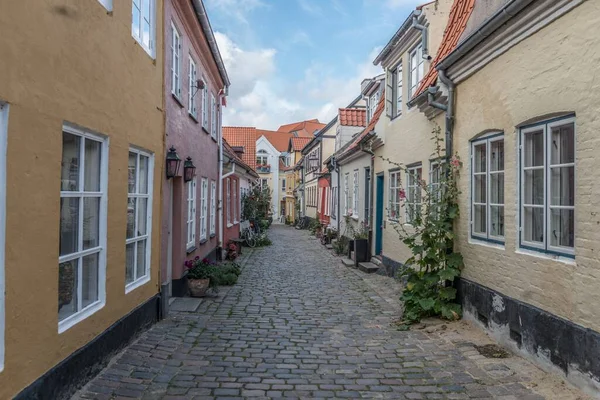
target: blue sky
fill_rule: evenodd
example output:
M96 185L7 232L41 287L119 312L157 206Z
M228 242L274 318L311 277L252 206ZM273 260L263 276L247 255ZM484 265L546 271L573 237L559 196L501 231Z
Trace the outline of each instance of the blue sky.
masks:
M304 119L317 118L326 124L336 113L339 107L344 107L359 94L361 80L381 73L380 67L373 66L372 61L413 9L424 1L406 0L204 0L231 81L230 96L224 114L224 125L255 126L264 129L276 129L279 125Z

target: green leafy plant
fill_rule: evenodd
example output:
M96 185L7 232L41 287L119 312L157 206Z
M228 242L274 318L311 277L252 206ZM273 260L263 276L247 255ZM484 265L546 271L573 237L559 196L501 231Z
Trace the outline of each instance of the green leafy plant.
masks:
M401 298L404 303L403 323L408 324L416 322L425 317L438 316L453 320L461 317L461 307L456 302L456 289L450 285L460 274L463 264L462 254L453 251L454 234L453 229L454 221L459 217L457 180L462 163L457 155L447 160L442 147L444 141L439 126L432 132L435 145L435 156L441 161L438 165L439 170L434 171L439 178L439 184L432 185L417 177L413 177L422 195L420 208L413 208L406 202L406 192L400 181L398 195L402 208L411 207L408 211L413 218L410 224L397 223L393 225L401 240L411 251L412 255L405 262L406 267L401 273L407 280ZM407 174L413 173L403 165L386 158L380 157L385 161L396 166Z
M308 227L310 233L314 235L317 231L317 230L321 229L321 225L317 219L312 219L311 217Z
M188 279L210 279L209 287L215 289L219 286L218 273L217 265L206 258L201 260L200 257L196 257L195 259L186 261L184 264L187 269L187 275L186 275Z
M260 220L268 220L269 214L271 207L271 191L267 189L263 189L258 186L255 186L246 193L243 194L241 198L241 214L242 220L247 220L251 219Z
M357 228L354 227L354 224L349 216L346 216L346 225L350 235L354 240L361 239L368 239L369 235L369 231L370 229L368 225L363 222L365 221L359 223Z
M334 242L333 247L334 252L338 255L347 254L348 250L348 245L349 241L347 237L345 236L341 236Z
M263 234L259 235L256 241L256 247L260 247L269 246L273 243L272 242L266 233L261 233Z

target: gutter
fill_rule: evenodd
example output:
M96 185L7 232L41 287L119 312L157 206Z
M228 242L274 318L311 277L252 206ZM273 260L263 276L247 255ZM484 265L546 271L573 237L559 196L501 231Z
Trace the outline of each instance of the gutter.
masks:
M230 83L226 69L216 42L212 28L202 0L191 0L196 11L196 14L208 43L214 59L217 65L221 77L225 84L225 92L227 94Z
M533 2L535 0L511 0L510 2L498 10L491 16L483 22L481 26L470 34L462 41L458 44L454 50L436 65L437 71L446 70L471 50L518 13Z
M411 13L405 21L375 59L373 62L374 65L379 65L383 58L387 56L398 40L404 35L405 31L409 28L412 23L413 17L417 17L421 15L422 11L420 10L416 10L411 12Z

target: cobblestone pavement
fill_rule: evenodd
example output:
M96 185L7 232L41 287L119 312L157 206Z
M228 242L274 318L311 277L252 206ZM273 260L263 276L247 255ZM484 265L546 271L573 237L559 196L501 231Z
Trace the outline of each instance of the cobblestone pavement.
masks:
M449 342L420 331L398 331L390 323L398 314L398 307L372 289L376 280L363 279L358 271L345 267L306 232L278 225L269 231L274 245L256 251L250 256L237 285L213 300L204 300L197 312L175 314L157 324L121 353L91 382L75 395L75 399L108 399L121 398L166 399L317 398L464 399L544 399L520 383L527 378L482 369L469 356L474 351L471 343Z

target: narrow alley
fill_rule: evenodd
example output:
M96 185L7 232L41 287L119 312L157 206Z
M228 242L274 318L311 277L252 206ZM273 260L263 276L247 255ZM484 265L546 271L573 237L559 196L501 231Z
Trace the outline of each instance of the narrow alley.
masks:
M146 399L309 398L465 399L469 398L544 399L526 388L528 379L513 372L501 374L507 367L497 363L488 373L472 360L473 345L465 341L448 342L419 331L399 331L391 324L401 311L385 295L386 288L376 282L393 280L360 272L341 265L339 258L330 253L306 232L279 225L271 228L272 246L255 250L244 262L245 267L237 285L213 299L206 299L193 313L174 313L153 327L113 360L110 365L73 398L80 399L142 398ZM372 289L378 284L383 297Z

